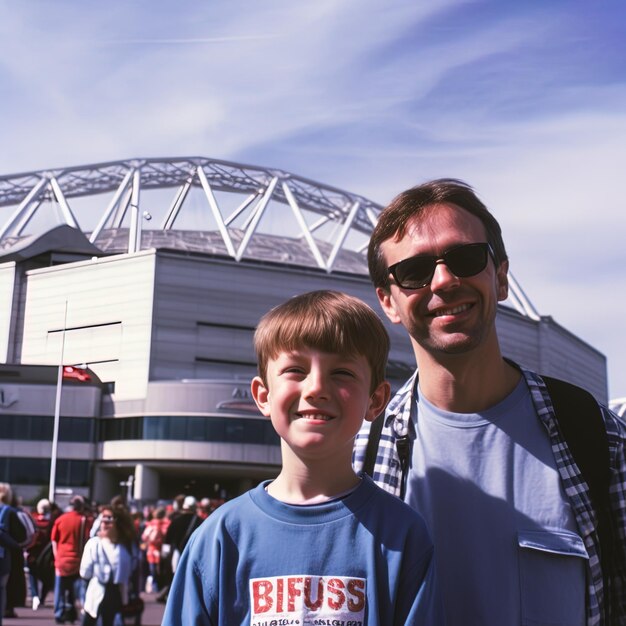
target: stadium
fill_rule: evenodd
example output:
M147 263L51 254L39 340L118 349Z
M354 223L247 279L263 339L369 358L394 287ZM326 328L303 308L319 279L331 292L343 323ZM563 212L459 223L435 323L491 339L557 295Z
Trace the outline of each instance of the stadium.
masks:
M249 383L256 370L251 339L261 314L292 295L315 289L335 289L357 296L380 312L367 272L366 246L382 207L363 197L279 170L197 157L138 159L0 176L0 474L26 501L47 493L56 436L56 493L80 493L101 502L124 490L137 502L151 502L183 492L200 497L232 497L278 471L280 449L269 422L258 413L249 393ZM607 403L606 357L547 316L539 315L512 275L510 298L499 307L497 325L504 354L527 367L580 384ZM396 389L414 368L413 352L403 330L386 322L392 340L388 377Z

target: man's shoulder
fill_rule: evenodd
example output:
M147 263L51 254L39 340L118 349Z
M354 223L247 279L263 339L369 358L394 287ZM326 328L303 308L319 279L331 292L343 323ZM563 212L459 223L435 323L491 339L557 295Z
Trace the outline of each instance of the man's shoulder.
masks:
M397 407L405 402L407 398L413 395L418 374L418 370L415 370L412 374L393 395L387 407L386 412L397 410Z
M378 485L368 476L364 476L363 480L367 482L367 488L371 490L371 495L366 504L365 508L369 513L368 517L379 517L386 524L397 529L400 524L415 525L421 529L426 529L425 522L421 514L395 495L386 491Z
M80 527L84 522L85 524L87 519L84 514L76 511L69 511L58 519L65 518L62 523L63 523L69 526L76 527Z
M13 522L12 520L19 520L18 515L17 509L7 504L5 504L0 507L0 515L2 519L2 527L7 530L12 526Z
M174 533L183 530L187 528L191 520L191 514L184 513L172 519L169 525L169 530Z
M8 517L13 515L17 512L15 508L12 506L8 504L3 504L1 505L0 506L0 515L2 515L2 517Z
M432 540L425 521L419 512L413 509L397 497L385 491L377 485L372 484L373 488L372 494L362 512L355 514L360 525L375 536L377 541L391 550L410 554L413 561L420 562L425 558L431 558L433 547Z
M68 513L63 513L57 517L54 521L52 525L54 530L55 529L59 529L61 526L65 525L68 519Z

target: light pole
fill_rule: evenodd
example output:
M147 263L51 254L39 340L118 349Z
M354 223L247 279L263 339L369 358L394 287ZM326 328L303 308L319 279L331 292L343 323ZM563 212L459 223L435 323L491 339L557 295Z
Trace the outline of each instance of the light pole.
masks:
M50 482L49 483L49 494L48 498L50 502L54 502L55 498L55 489L58 442L58 438L60 418L61 396L64 364L63 366L64 357L65 339L67 319L68 302L66 298L65 305L65 309L63 327L62 332L61 349L57 380L54 417L53 433L51 457Z
M130 505L134 500L133 493L134 475L130 474L128 477L127 481L122 481L119 483L121 487L125 487L127 490L126 504Z

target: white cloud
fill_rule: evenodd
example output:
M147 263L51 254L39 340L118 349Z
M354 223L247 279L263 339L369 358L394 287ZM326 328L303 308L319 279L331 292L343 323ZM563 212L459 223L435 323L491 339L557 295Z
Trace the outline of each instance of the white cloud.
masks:
M516 275L538 308L608 354L613 394L626 392L626 343L617 312L625 305L623 235L626 230L620 183L626 148L626 80L613 59L623 56L625 38L614 31L624 20L615 1L600 9L589 3L526 5L491 2L434 2L355 0L302 3L272 0L261 4L242 0L177 4L150 1L91 3L0 0L0 136L0 174L134 157L193 155L239 160L282 168L386 202L401 189L432 177L457 176L470 182L502 221ZM599 305L604 312L601 323L596 319Z

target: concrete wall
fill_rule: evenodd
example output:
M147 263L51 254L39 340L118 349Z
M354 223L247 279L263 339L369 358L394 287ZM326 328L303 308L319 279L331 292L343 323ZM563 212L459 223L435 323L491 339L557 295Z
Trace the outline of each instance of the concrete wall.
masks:
M152 310L155 254L152 250L133 255L124 255L33 270L27 273L28 293L24 317L24 333L21 363L58 364L61 357L64 326L65 328L64 364L86 364L105 382L115 382L114 398L122 399L145 398L148 380L152 326ZM67 302L67 321L64 320Z
M329 275L319 270L230 260L159 250L148 250L132 255L122 255L26 271L20 291L24 300L23 336L11 338L9 329L17 313L8 304L15 278L14 264L0 265L0 358L21 344L21 363L58 365L65 326L65 364L88 364L102 381L114 384L114 393L101 404L101 414L113 416L164 415L216 415L215 399L211 386L202 384L198 379L227 381L242 399L256 369L252 345L253 332L260 317L275 305L296 294L315 289L338 289L367 301L382 318L392 338L390 359L414 367L413 351L403 327L390 324L382 312L367 276ZM120 491L120 482L134 475L136 493L151 500L159 496L159 485L177 476L195 476L200 482L242 485L245 480L262 478L279 466L279 447L251 444L153 440L149 441L112 441L97 445L61 443L58 450L61 458L96 459L93 496L102 501ZM528 367L581 384L603 401L607 396L605 357L547 317L536 322L502 306L498 312L497 326L504 354ZM48 442L0 441L0 455L47 456L51 447ZM71 407L71 396L64 396L63 414L98 414L95 407ZM28 411L39 413L38 405L49 406L52 398L34 395ZM180 383L181 379L197 380L197 384Z
M391 358L410 363L414 362L412 349L403 329L388 322L381 310L370 282L367 277L330 275L323 272L282 266L240 263L199 257L185 257L160 251L157 258L151 376L152 380L192 377L206 378L210 376L220 378L239 375L247 379L255 373L255 359L252 344L253 332L261 316L274 306L297 294L318 289L336 289L363 299L381 316L390 334L392 343ZM225 361L233 361L232 367Z
M563 379L578 385L588 390L603 403L608 402L606 359L604 355L559 325L551 317L543 317L537 321L523 316L511 309L500 307L498 312L497 327L503 354L522 365L546 375Z

